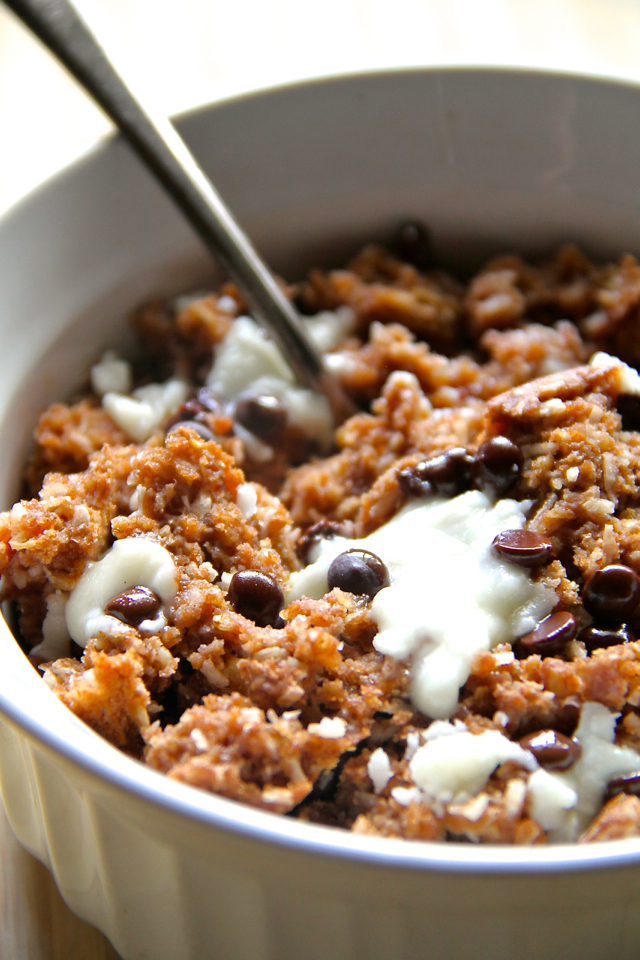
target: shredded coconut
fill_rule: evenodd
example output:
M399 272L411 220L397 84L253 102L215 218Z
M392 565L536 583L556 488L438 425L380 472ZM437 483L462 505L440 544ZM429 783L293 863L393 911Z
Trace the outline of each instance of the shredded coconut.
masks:
M251 519L255 515L257 508L257 494L256 489L250 482L239 485L237 492L236 499L237 505L241 512L245 520Z
M389 757L381 747L372 752L367 764L367 772L373 784L375 793L380 794L386 786L392 775L391 767Z
M345 735L347 729L347 725L344 719L337 717L331 718L327 717L323 717L319 723L312 723L307 727L308 732L325 739L339 739Z
M203 752L207 751L208 745L206 738L202 731L197 728L193 728L190 733L190 737L198 751Z

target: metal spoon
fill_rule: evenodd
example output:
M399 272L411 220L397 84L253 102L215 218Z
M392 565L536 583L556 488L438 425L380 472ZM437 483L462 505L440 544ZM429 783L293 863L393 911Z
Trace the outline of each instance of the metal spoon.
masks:
M300 382L327 397L336 422L340 423L355 410L353 405L334 376L324 367L321 356L309 338L296 312L175 129L167 119L151 117L132 94L72 5L66 0L4 0L6 4L55 55L109 116L177 205L210 251L221 260L259 319L275 339Z

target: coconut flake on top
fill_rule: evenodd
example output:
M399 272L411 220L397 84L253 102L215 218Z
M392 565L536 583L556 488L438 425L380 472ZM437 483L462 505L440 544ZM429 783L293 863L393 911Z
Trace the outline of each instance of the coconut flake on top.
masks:
M620 374L619 381L621 393L640 395L640 375L638 371L628 365L618 358L601 351L594 354L589 361L590 365L596 367L600 366L605 367L615 367L619 368Z

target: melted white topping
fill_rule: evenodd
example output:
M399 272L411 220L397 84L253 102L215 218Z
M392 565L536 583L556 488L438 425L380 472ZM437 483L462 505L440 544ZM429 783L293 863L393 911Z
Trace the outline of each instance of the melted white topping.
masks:
M352 332L355 326L356 314L349 306L344 305L339 307L334 311L323 311L313 316L303 318L305 327L315 345L321 352L326 353L334 349L347 336Z
M581 757L568 771L555 773L539 770L530 778L528 786L529 806L531 815L545 830L550 831L550 839L557 841L574 841L600 808L606 787L610 780L623 775L640 773L640 756L632 749L614 745L616 716L600 703L588 702L582 706L580 722L574 735L582 749Z
M389 522L362 540L330 539L320 541L312 555L316 562L289 578L288 602L305 595L320 599L328 590L327 571L333 559L345 550L355 548L374 552L386 565L392 582L374 597L370 610L379 630L373 644L378 651L400 660L412 659L412 696L415 707L430 717L445 718L456 710L459 690L468 677L474 655L500 643L509 642L533 629L558 601L554 592L532 581L527 571L494 555L491 545L498 532L522 527L529 504L503 499L494 504L481 492L471 491L449 500L426 498L409 504Z
M179 380L169 380L162 384L151 384L135 389L130 397L114 392L109 392L104 395L102 404L112 418L131 439L138 443L144 442L163 421L167 417L175 413L187 397L188 389L187 384Z
M132 385L132 373L130 364L121 358L113 351L106 351L98 364L91 368L90 378L93 391L100 397L107 393L111 392L126 394L130 392Z
M136 586L143 586L153 591L160 599L164 607L168 607L176 596L178 583L177 572L172 556L163 546L149 539L140 537L117 540L101 561L88 564L66 604L66 625L71 638L84 647L89 639L101 633L110 634L121 631L125 626L116 618L105 614L104 609L109 600L126 590ZM138 628L141 632L154 633L166 625L166 619L162 610L153 621L143 621Z
M344 719L337 717L331 718L327 717L323 717L319 723L310 723L307 728L308 732L325 739L339 739L345 735L347 729L347 725Z
M297 387L293 373L276 345L256 322L246 315L236 319L217 350L214 362L207 378L207 385L220 400L228 405L232 413L234 402L239 395L248 391L255 395L268 394L276 397L287 410L290 422L326 446L331 442L333 423L330 409L326 398L312 391ZM259 457L254 459L267 460L268 456L259 450ZM246 430L238 433L242 438ZM266 445L255 439L262 447Z
M255 487L250 483L245 483L238 486L236 497L236 503L245 520L251 519L255 515L257 508L257 493Z
M367 772L373 784L375 793L380 794L387 784L392 775L390 760L388 756L382 748L377 748L371 755L367 764Z
M69 656L70 650L70 639L66 624L65 611L67 596L59 592L54 592L47 597L47 611L42 625L43 641L31 650L31 654L49 661Z
M440 724L438 729L439 735L429 740L417 750L409 764L411 777L425 799L437 803L461 802L475 796L483 789L494 770L501 764L511 760L530 770L536 769L537 764L532 754L497 731L488 731L475 735L448 724L451 728L445 736L444 724Z

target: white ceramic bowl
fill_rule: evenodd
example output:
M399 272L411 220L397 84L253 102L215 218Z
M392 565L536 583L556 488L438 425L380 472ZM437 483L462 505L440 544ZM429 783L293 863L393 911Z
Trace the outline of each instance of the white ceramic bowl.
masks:
M174 783L121 754L78 721L42 683L2 624L0 692L0 782L8 815L18 839L50 868L70 908L103 930L126 960L418 960L501 960L636 959L640 952L640 840L581 847L500 848L395 841L362 837L278 817ZM338 262L362 240L384 236L405 216L422 218L431 226L437 255L453 265L474 265L488 253L509 250L543 252L571 238L599 257L640 250L640 88L561 75L489 70L427 70L349 77L278 89L199 110L181 121L183 132L230 204L274 267L292 278L314 263ZM196 241L123 144L116 139L42 188L0 223L0 445L0 503L12 502L37 413L47 402L67 395L103 347L123 337L125 311L145 296L188 288L212 272Z

